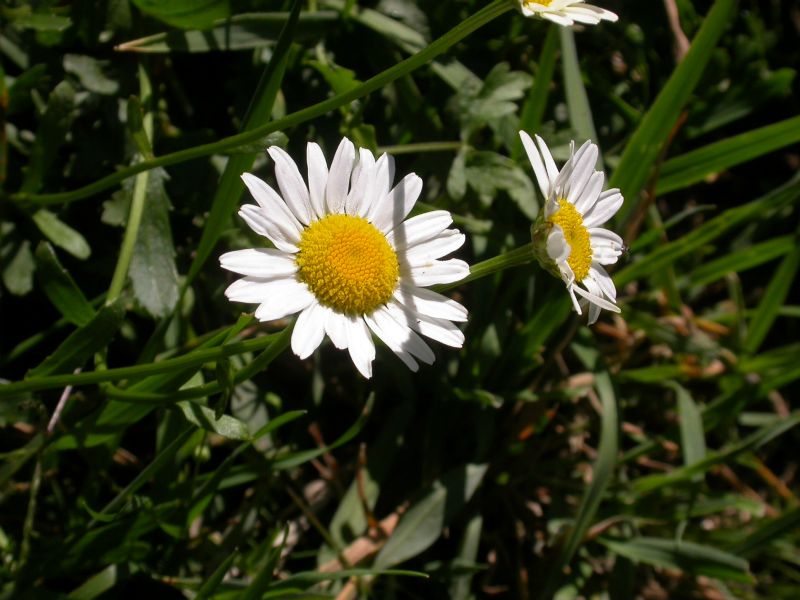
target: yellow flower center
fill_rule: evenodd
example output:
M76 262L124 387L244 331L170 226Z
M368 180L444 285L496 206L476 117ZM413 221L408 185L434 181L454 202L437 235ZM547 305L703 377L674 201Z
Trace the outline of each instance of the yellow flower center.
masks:
M341 313L350 314L369 314L390 299L395 289L399 276L399 266L396 254L384 235L364 218L349 215L333 214L313 223L302 232L296 261L299 279L306 284L320 303Z
M573 204L562 198L558 200L559 208L547 221L552 225L558 225L562 230L566 241L570 248L570 252L567 262L574 274L576 282L580 282L588 275L593 256L591 246L590 234L584 225L582 216Z

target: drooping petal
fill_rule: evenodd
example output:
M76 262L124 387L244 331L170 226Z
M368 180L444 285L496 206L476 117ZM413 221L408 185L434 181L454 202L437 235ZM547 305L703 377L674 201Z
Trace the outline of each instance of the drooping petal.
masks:
M370 316L375 323L379 325L388 338L379 335L384 342L397 353L394 347L398 348L426 364L432 364L435 359L435 355L428 345L411 328L411 322L402 311L392 307L390 303L373 312Z
M446 345L457 348L462 348L465 337L458 327L448 320L430 317L416 313L398 302L391 302L387 304L387 309L392 316L399 322L403 320L413 329L423 335Z
M247 249L229 252L219 257L221 267L238 274L264 278L285 277L296 273L297 267L293 257L280 250L259 248L261 249Z
M292 158L280 147L273 146L268 149L268 153L275 163L275 174L283 199L293 214L302 224L307 225L311 222L313 213L309 197L309 192L296 164Z
M375 357L375 347L371 337L370 332L364 320L361 316L350 316L345 322L345 328L347 339L349 353L356 367L365 378L371 378L372 374L372 362Z
M314 302L299 314L292 333L291 344L292 350L299 358L304 359L311 355L319 346L324 338L325 332L325 312L322 306L318 302Z

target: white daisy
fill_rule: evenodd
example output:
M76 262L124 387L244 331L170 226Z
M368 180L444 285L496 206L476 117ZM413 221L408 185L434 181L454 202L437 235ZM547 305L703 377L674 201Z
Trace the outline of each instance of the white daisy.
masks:
M592 25L597 25L602 20L615 22L619 19L615 13L589 4L585 4L583 0L520 0L521 11L525 17L540 17L551 21L563 26L573 26L575 22Z
M467 321L467 310L460 304L424 287L458 281L469 275L469 266L459 259L438 260L462 246L466 237L457 230L447 228L453 221L448 211L431 211L406 220L422 189L422 180L412 172L391 188L394 177L394 159L385 153L377 161L369 150L360 149L357 159L354 145L346 138L341 141L329 169L319 145L310 142L307 147L308 185L290 156L278 146L269 148L281 196L262 180L247 172L241 176L258 205L245 204L238 213L255 232L268 238L275 247L233 251L220 256L221 267L245 276L228 287L225 293L230 301L260 304L254 314L261 321L270 321L298 313L291 340L292 351L302 359L312 354L326 334L338 349L348 349L356 368L369 379L376 349L370 331L383 341L412 371L418 370L418 360L431 365L435 355L418 333L453 347L461 348L465 335L452 323Z
M621 312L616 305L616 291L612 280L602 265L615 264L624 247L623 241L616 233L599 227L614 215L623 203L623 197L618 189L602 190L605 180L603 172L594 170L599 153L596 145L587 140L576 153L572 141L570 158L559 172L547 146L540 137L536 135L536 145L526 132L520 130L520 135L545 200L545 209L531 229L540 264L564 280L576 311L581 315L581 305L576 296L580 296L589 303L589 325L597 320L601 308L615 312Z

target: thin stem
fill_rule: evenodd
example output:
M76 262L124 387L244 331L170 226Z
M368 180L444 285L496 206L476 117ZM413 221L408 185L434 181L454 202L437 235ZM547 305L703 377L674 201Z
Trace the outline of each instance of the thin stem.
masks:
M522 265L527 264L536 259L533 250L533 244L530 243L500 255L486 260L471 266L469 275L463 279L454 283L436 286L433 289L440 292L448 290L507 269Z
M144 211L149 177L149 170L138 174L135 180L130 209L119 257L112 278L106 298L106 305L113 303L120 295L125 285ZM140 95L144 103L147 104L152 92L150 81L144 68L140 62L139 69ZM153 111L148 111L143 118L143 129L151 148L153 145Z
M379 89L419 68L447 50L476 30L513 8L513 3L508 0L495 0L417 53L373 77L351 90L248 131L225 138L216 142L197 146L132 165L76 190L61 193L39 194L16 193L9 195L9 199L16 202L29 202L39 205L58 204L86 198L111 187L132 176L151 169L176 164L209 155L222 153L259 140L269 133L290 128L323 115Z
M427 142L378 147L377 150L378 154L388 153L386 154L396 155L416 153L443 152L459 151L465 144L460 141L448 141L446 142Z

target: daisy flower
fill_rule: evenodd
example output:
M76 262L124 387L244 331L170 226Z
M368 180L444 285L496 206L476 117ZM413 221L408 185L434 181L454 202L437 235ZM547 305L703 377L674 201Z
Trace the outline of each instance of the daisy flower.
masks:
M615 263L625 247L623 241L615 232L599 227L615 214L623 203L623 197L618 189L602 190L605 180L603 172L594 170L598 157L598 147L590 141L585 142L576 152L572 141L570 159L559 171L545 142L537 135L535 143L526 132L520 130L520 136L545 200L545 209L531 229L537 258L544 268L561 278L566 285L577 313L582 314L577 295L589 304L589 324L594 324L602 309L620 313L616 303L616 291L612 279L602 266Z
M585 4L583 0L520 0L520 8L525 17L540 17L551 21L563 26L573 26L576 22L591 25L598 25L602 19L615 23L619 18L615 13L589 4Z
M418 370L418 361L431 365L435 355L419 334L460 349L465 336L453 323L467 321L467 311L462 305L424 287L455 282L469 275L469 266L459 259L438 260L462 246L466 237L457 230L447 228L453 222L449 211L437 210L406 219L422 189L422 180L412 172L393 187L394 159L384 153L377 161L371 152L362 148L358 153L350 140L343 138L329 168L319 145L307 144L307 185L293 159L279 147L269 147L280 193L252 174L246 173L241 177L258 205L244 204L238 213L254 231L270 240L275 247L232 251L220 256L221 267L245 276L229 286L225 293L230 301L259 304L254 316L261 321L273 321L299 312L291 338L292 351L302 359L311 355L327 335L337 349L347 349L358 371L369 379L375 352L373 333L413 371Z

